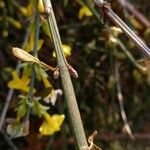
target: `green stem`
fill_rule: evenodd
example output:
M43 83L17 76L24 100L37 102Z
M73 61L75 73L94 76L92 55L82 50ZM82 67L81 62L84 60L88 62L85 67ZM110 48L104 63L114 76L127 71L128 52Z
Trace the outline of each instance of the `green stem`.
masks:
M137 63L135 59L132 55L127 49L120 39L116 39L118 40L118 44L121 49L125 54L127 57L139 71L139 72L143 74L144 73L146 72L146 68L141 65Z
M36 11L35 14L35 26L34 41L34 45L33 50L32 52L33 56L37 57L38 53L37 52L38 44L39 36L40 26L39 13L37 7L37 5L34 6L36 6L35 11ZM31 79L29 93L28 92L29 101L32 102L33 92L34 85L35 81L35 72L34 65L33 63L32 70ZM30 105L29 107L28 105L28 109L27 111L25 120L28 120L29 118L30 113L31 109Z
M46 147L45 150L50 150L51 146L55 136L53 135L51 136L50 136Z
M92 1L90 0L81 0L83 3L87 5L90 10L91 10L93 14L97 19L98 20L103 24L103 22L100 18L100 16L98 12L99 11L95 11L97 10L95 9Z
M47 16L49 27L54 44L57 58L59 69L60 67L60 72L62 84L64 89L64 94L65 94L68 111L69 119L70 117L70 122L72 129L72 130L76 144L77 147L76 148L80 150L88 149L88 147L84 131L80 115L73 87L70 76L68 70L62 47L62 45L58 29L52 6L50 0L43 0L44 5Z
M15 144L14 144L10 138L4 130L3 128L0 132L0 133L3 137L7 143L11 150L18 150L18 149Z
M4 106L0 116L0 132L1 130L5 119L8 109L9 105L11 101L14 91L14 89L9 89L9 91L8 91ZM26 45L28 40L29 34L29 28L27 28L27 30L25 34L24 41L22 47L23 49ZM19 60L16 66L16 69L15 69L18 74L20 69L21 64L21 60L20 62Z

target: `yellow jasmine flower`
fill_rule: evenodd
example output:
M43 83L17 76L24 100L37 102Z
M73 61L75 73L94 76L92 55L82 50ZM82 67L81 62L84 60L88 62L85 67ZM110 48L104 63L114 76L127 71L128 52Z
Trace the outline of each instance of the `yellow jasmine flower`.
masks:
M52 116L50 116L46 111L43 115L45 120L44 121L42 125L40 126L39 130L42 135L51 135L58 131L60 131L60 127L62 124L65 118L65 116L63 114L61 115L56 114Z
M19 9L21 13L25 16L28 16L28 11L26 7L20 6Z
M43 77L42 75L42 80L45 87L45 88L52 87L51 83L49 81L47 78L48 77Z
M79 13L78 17L80 20L84 18L82 17L86 17L91 16L93 15L91 11L90 11L88 7L84 6L82 6L79 11Z
M38 2L38 9L40 13L44 13L44 9L43 2L44 1L40 0Z
M17 73L18 72L14 71L12 73L13 79L12 80L8 82L8 86L9 88L21 90L27 92L29 91L29 86L28 85L30 81L29 76L25 74L22 74L24 75L20 78Z
M71 54L72 49L69 45L63 44L62 45L62 46L65 56L70 56ZM53 57L56 57L56 55L54 51L53 53Z
M121 28L113 26L111 28L111 32L114 37L118 37L122 32Z
M22 27L21 23L13 18L9 17L7 17L7 19L11 25L12 25L16 28L19 29L23 28Z
M117 38L111 35L109 35L108 42L109 46L112 47L116 46L118 43Z
M134 27L139 30L143 30L144 28L144 27L134 16L130 16L129 19L129 20L133 26Z
M30 17L33 16L34 12L34 7L31 1L27 7L25 7L21 6L19 9L22 14L26 17Z
M46 19L43 19L42 22L42 26L41 26L43 31L46 35L50 37L51 40L51 33L50 32L48 23Z
M31 52L33 50L34 44L34 37L35 33L34 35L35 27L32 27L32 31L33 30L30 34L28 44L26 48L27 53L28 52ZM38 45L37 50L40 50L44 42L44 40L40 39L38 41Z

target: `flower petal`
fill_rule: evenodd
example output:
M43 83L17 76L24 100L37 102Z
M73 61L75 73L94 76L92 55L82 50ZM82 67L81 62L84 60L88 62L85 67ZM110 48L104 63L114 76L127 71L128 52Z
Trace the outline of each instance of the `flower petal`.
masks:
M60 131L60 127L62 124L64 120L65 116L63 114L61 115L56 115L58 114L51 116L47 113L46 113L44 114L43 114L45 119L43 123L40 127L39 130L42 135L51 135L58 131Z
M86 17L91 16L93 15L91 11L90 11L88 7L84 6L82 6L79 11L79 16L78 17L80 20L84 18L82 17Z
M62 44L62 46L64 54L66 57L71 55L72 48L68 45L66 44ZM56 57L56 55L54 51L53 53L53 57Z
M52 92L43 99L46 103L50 103L51 101L52 105L55 105L58 95L62 96L60 95L62 95L62 90L60 89L56 89L58 90L52 90Z
M29 75L23 74L23 75L20 79L16 71L13 71L12 73L13 79L12 80L8 82L8 86L9 88L21 90L27 92L29 91L29 86L28 85L30 81L29 77L27 76Z

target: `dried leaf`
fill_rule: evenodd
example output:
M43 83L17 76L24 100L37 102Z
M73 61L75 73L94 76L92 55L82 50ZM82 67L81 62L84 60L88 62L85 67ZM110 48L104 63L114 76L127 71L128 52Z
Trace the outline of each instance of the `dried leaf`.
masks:
M16 123L18 122L11 124L7 125L6 129L7 133L12 137L10 138L16 138L28 135L29 131L29 120L26 121L22 123Z
M92 134L92 136L91 134L88 138L89 145L90 143L89 150L103 150L101 148L94 144L94 141L93 143L95 136L96 138L97 132L98 131L94 131Z
M32 62L36 63L41 64L38 58L34 57L33 56L22 49L15 47L13 47L12 51L14 55L18 58L23 61Z
M43 62L42 62L37 58L28 53L22 49L15 47L13 47L12 51L14 55L15 56L21 60L23 61L36 63L44 67L49 70L53 71L56 70L52 67L48 65Z

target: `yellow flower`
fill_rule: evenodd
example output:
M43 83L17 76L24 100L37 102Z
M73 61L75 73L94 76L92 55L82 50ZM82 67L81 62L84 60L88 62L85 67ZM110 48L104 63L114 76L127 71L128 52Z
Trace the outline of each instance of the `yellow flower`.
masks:
M108 42L109 46L111 47L115 47L118 43L117 38L113 37L115 36L109 35Z
M43 19L41 23L42 23L42 27L41 25L43 31L46 35L50 37L51 40L51 33L50 32L48 23L46 19Z
M23 74L23 75L20 79L16 71L13 71L12 73L13 79L12 80L8 82L8 86L9 88L21 90L27 92L29 91L29 86L28 85L30 81L29 77L27 76L29 75Z
M19 9L21 13L25 16L28 16L28 11L26 7L20 6Z
M62 46L65 56L70 56L71 54L72 49L69 45L63 44L62 45ZM54 51L53 53L53 57L56 57L56 55Z
M129 19L129 20L133 26L134 27L139 30L143 30L144 28L143 24L140 23L134 16L130 16Z
M34 37L35 33L34 35L35 27L32 27L32 31L29 37L28 46L27 44L26 50L27 52L31 52L33 50L34 44ZM40 39L38 41L38 45L37 50L40 50L44 42L44 40Z
M30 2L28 6L26 7L21 6L19 9L22 14L26 17L30 17L33 16L34 12L34 5Z
M43 2L44 1L40 0L38 2L38 9L40 13L44 13L44 9Z
M57 115L50 116L46 111L43 115L45 120L44 121L42 125L40 126L39 130L42 135L51 135L58 131L60 131L60 127L62 124L64 120L65 116L63 114L61 115L55 114Z
M11 25L12 25L16 28L19 29L23 28L22 27L21 23L13 18L9 17L7 17L7 19Z
M90 11L88 7L84 6L82 6L79 11L79 13L78 17L80 20L84 18L82 17L86 17L91 16L93 15L91 11Z
M45 87L45 88L52 87L52 86L48 79L47 78L42 76L42 80Z
M111 32L114 37L118 37L122 32L122 30L118 27L112 26L111 28Z

